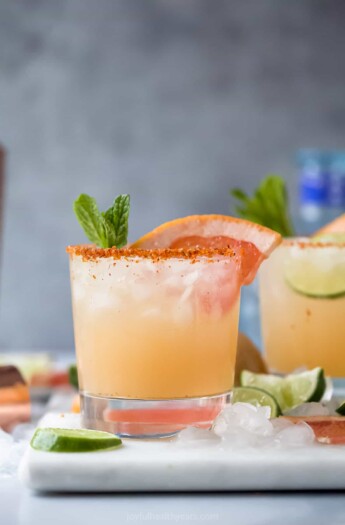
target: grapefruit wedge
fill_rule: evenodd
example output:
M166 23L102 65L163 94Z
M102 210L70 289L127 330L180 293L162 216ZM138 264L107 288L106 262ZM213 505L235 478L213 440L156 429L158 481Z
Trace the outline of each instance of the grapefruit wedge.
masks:
M243 283L248 284L252 281L260 264L273 250L281 241L281 235L270 229L252 222L224 215L195 215L178 219L165 223L143 236L133 244L132 248L149 249L182 249L205 248L217 249L224 248L231 248L240 261L241 266Z

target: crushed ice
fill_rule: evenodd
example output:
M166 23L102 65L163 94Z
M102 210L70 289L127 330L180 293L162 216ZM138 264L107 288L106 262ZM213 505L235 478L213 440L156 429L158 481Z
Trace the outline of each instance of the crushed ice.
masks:
M310 402L304 403L288 411L284 412L284 415L293 416L303 417L316 416L334 416L338 415L336 412L337 407L340 405L341 401L334 397L331 401L314 402Z
M8 478L16 475L18 466L30 439L34 431L34 425L30 424L22 424L17 426L11 435L0 428L0 478Z
M194 446L196 444L209 444L213 445L220 444L224 447L235 448L263 448L285 448L309 446L315 442L314 432L306 423L302 422L296 424L284 418L278 418L270 420L270 411L269 407L254 406L246 403L236 403L226 406L217 417L211 430L189 427L179 433L176 441L178 445Z
M0 479L16 476L20 461L32 437L37 425L30 423L16 425L10 434L0 428ZM57 413L49 413L42 420L42 425L47 427L52 426L56 428L80 428L80 418L78 414L62 414L57 418Z

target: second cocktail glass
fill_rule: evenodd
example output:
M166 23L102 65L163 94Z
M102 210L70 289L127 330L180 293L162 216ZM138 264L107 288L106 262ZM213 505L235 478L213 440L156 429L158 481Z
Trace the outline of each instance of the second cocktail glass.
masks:
M260 268L260 296L264 350L268 364L274 372L289 373L300 367L312 368L321 366L327 374L336 377L345 377L344 343L345 339L345 325L344 321L345 305L345 243L317 242L311 239L286 239Z

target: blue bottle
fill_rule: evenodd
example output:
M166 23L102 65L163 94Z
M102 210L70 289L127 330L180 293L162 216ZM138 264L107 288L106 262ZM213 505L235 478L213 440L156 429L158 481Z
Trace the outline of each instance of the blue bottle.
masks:
M307 235L311 234L340 215L345 211L345 151L333 151L303 150L298 153L299 179L300 216L297 222L298 234Z
M299 171L299 203L300 201L299 215L297 227L299 235L308 235L317 230L326 223L326 211L328 206L329 186L329 179L330 153L314 150L301 150L298 154L297 158Z
M329 178L328 185L327 204L328 212L331 216L331 220L343 213L345 209L345 151L334 152L330 155L329 164Z

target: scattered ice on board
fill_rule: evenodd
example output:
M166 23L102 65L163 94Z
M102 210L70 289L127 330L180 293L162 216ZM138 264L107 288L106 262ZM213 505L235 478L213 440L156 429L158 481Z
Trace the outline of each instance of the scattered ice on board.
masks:
M270 420L270 411L269 407L258 407L245 403L235 403L224 408L215 421L211 431L195 428L187 428L179 433L177 437L177 443L180 445L208 444L212 445L219 444L225 448L244 448L248 447L253 448L286 448L306 446L312 445L315 441L314 432L306 423L302 422L295 424L288 420L283 418L279 418Z
M28 442L27 438L23 438L25 426L26 435L32 434L33 428L31 425L25 424L18 426L23 428L17 430L17 436L21 437L16 437L4 431L0 427L0 479L10 477L16 475L18 466L21 459L27 446ZM29 430L30 425L31 429Z

